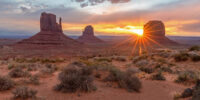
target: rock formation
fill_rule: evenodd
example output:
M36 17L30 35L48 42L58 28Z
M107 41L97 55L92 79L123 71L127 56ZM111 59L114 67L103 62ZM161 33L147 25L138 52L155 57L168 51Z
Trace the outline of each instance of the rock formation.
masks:
M165 26L163 22L161 21L150 21L144 25L144 35L149 36L154 36L161 37L165 36Z
M56 15L48 13L45 13L45 12L41 14L40 21L40 32L33 36L28 39L25 39L17 43L20 44L32 44L49 45L71 45L78 44L80 43L64 35L62 28L62 20L60 17L59 22L58 24L56 21Z
M62 24L61 19L62 21L61 17L59 20L59 25L56 21L56 15L53 14L49 14L44 12L44 13L41 14L40 21L40 27L41 31L45 31L58 32L62 32Z
M155 21L150 21L144 25L144 35L143 33L144 38L147 38L145 39L150 41L152 40L159 43L160 44L170 44L168 45L178 44L173 41L169 39L165 36L165 26L163 22L161 21L153 20Z
M91 25L87 25L89 26L86 26L83 32L82 36L80 36L77 40L84 43L102 43L103 41L98 38L94 36L94 30L92 26Z

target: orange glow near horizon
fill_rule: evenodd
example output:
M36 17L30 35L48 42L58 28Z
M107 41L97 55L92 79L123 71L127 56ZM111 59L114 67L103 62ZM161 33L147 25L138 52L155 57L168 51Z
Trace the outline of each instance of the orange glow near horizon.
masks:
M95 32L102 33L107 33L108 35L111 34L117 34L119 35L128 34L132 35L133 34L140 36L144 35L143 34L143 26L135 26L131 25L123 26L119 27L120 25L119 26L114 24L95 24L97 25L93 25L94 29ZM65 30L78 31L82 31L86 25L82 24L73 24L75 25L67 24L63 24L63 29Z
M112 23L105 23L87 24L67 23L63 23L63 27L64 31L72 31L81 33L83 31L84 27L88 25L92 25L94 27L94 31L98 34L103 35L131 35L136 34L134 35L142 36L143 34L143 26L145 23L145 21L141 20L143 21L135 21L136 22L134 23L130 23L134 21L123 21ZM186 24L196 23L198 22L197 20L179 21L171 20L173 21L168 21L164 22L166 30L166 35L175 36L189 36L190 34L191 33L181 30L180 31L180 26L181 27Z

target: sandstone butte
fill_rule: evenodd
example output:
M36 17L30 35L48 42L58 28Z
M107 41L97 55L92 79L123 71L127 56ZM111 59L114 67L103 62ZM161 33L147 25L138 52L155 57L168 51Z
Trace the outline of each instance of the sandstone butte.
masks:
M147 39L146 40L153 43L157 42L158 44L165 45L177 45L177 43L169 39L164 35L166 35L165 26L163 22L162 21L152 20L154 21L150 21L144 25L144 30L143 37Z
M87 25L83 31L82 37L81 35L80 37L76 40L80 42L92 44L93 43L102 43L104 42L100 39L96 37L95 37L94 33L94 29L91 25L88 25L88 27Z
M70 46L78 46L80 43L68 37L63 33L62 26L62 20L60 17L59 22L58 24L56 21L56 15L49 13L44 12L41 14L40 21L40 32L33 36L27 39L25 39L17 43L17 45L22 44L28 44L29 46L34 45L54 45L59 46L57 45Z

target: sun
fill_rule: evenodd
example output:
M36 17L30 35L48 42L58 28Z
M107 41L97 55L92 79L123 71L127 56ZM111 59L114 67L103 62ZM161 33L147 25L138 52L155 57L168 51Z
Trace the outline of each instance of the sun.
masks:
M132 30L133 32L139 36L143 36L143 29L136 29Z

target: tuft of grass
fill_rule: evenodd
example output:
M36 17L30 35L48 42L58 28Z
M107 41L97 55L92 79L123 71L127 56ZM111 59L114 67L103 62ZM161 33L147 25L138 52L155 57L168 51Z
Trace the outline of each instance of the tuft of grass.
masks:
M125 57L117 56L119 57L115 57L114 60L122 62L125 62L126 60L126 58Z
M166 80L162 73L163 72L159 72L157 73L151 77L153 78L151 79L156 80L165 81Z
M29 88L25 86L20 86L22 87L17 87L16 90L15 90L12 92L14 96L13 97L14 100L20 100L18 99L23 100L29 99L27 98L34 99L34 100L38 97L36 97L37 91L32 89L29 89Z
M56 66L52 64L47 64L44 66L45 67L41 69L41 72L45 74L51 74L58 70L57 66Z
M189 51L199 51L200 49L200 47L198 46L193 46L189 48Z
M108 62L112 62L112 58L104 57L98 57L100 58L95 58L96 61L101 62L105 62L103 61Z
M30 77L29 80L30 83L35 85L39 85L40 84L39 79L40 78L36 75L34 75Z
M118 86L121 88L125 88L127 91L132 92L134 91L139 92L142 87L140 80L136 77L129 74L130 73L123 72L118 69L114 69L112 70L111 70L109 75L104 79L105 81L116 82L117 82Z
M92 70L91 68L87 67L65 67L67 68L63 68L65 69L60 73L58 78L60 82L61 83L57 85L53 88L57 91L66 92L74 92L79 91L88 92L95 91L96 89L96 88L93 83Z
M198 55L193 56L191 57L192 61L196 62L200 61L200 56Z
M23 70L21 67L17 67L13 68L9 73L9 76L13 78L16 78L29 76L29 73L24 71Z
M10 78L6 77L0 76L0 91L8 90L11 89L14 85L14 80L13 82Z
M182 52L180 53L175 55L174 58L176 62L187 61L189 56L189 54L184 52Z
M154 72L154 69L150 67L140 67L139 69L144 72L150 74Z
M175 82L180 83L185 83L183 84L190 83L195 83L199 78L199 77L195 72L191 71L186 71L181 73L180 73L175 81Z

